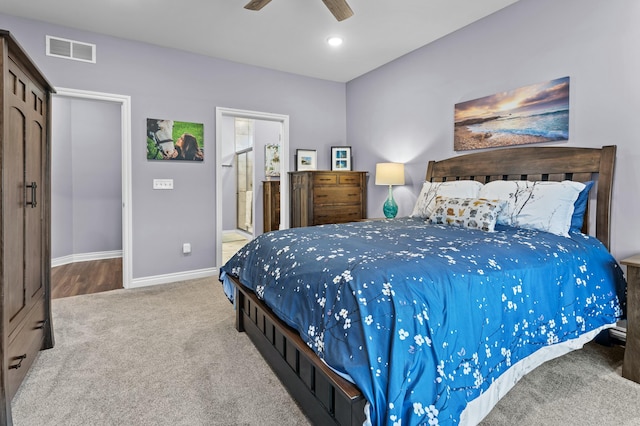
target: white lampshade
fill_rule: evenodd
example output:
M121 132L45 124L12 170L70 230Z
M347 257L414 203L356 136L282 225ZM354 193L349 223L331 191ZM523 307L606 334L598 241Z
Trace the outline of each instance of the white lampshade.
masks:
M376 166L376 170L375 185L404 185L405 183L404 164L400 163L377 163Z

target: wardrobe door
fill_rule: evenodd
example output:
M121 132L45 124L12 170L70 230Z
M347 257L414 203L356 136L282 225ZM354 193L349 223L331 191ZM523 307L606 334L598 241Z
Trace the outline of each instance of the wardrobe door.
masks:
M7 96L9 110L8 137L5 146L6 157L14 160L5 162L6 169L7 201L6 233L9 239L5 247L9 247L8 282L6 288L8 293L7 308L9 315L9 333L13 332L19 322L23 320L34 303L43 297L44 290L43 249L44 203L42 197L44 187L43 182L46 147L46 129L45 124L46 102L44 102L44 92L31 82L15 63L9 62L9 72L13 89Z
M28 122L26 138L25 163L25 254L26 258L25 279L25 303L28 308L43 296L44 287L43 270L43 257L44 209L45 203L43 197L45 186L43 181L46 150L46 130L44 118L45 109L44 92L31 83L27 103L28 113L27 118Z
M5 254L5 323L9 325L6 333L12 333L20 320L24 316L26 304L24 289L24 275L25 253L24 235L25 231L25 198L26 188L24 184L26 149L27 117L25 110L27 91L27 81L15 66L9 68L10 90L6 95L8 113L7 132L7 139L4 143L4 150L5 158L12 161L4 161L3 177L4 181L3 193L4 203Z

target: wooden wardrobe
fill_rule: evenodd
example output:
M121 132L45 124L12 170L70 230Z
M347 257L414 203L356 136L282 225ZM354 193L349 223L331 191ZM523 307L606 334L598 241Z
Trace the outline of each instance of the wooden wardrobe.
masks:
M2 72L0 104L0 154L1 186L0 209L1 213L0 236L0 304L2 311L0 350L0 396L2 403L0 410L0 424L12 425L11 401L39 350L54 347L50 307L50 97L54 90L9 32L0 29L0 68Z

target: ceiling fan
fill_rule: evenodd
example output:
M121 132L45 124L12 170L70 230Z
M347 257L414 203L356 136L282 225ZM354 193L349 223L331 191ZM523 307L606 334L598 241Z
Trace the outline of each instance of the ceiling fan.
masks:
M347 4L346 0L322 0L330 11L339 22L353 16L353 12L349 5ZM257 11L261 9L272 0L253 0L244 6L245 10L246 9Z

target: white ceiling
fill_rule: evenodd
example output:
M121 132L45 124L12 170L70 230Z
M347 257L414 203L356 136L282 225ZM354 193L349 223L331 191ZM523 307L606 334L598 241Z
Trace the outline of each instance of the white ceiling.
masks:
M274 0L258 12L243 9L248 0L1 0L0 13L44 21L60 25L178 49L247 64L340 82L346 82L511 4L518 0L348 0L355 16L338 23L320 0ZM326 45L326 39L333 35L341 36L345 42L338 49Z

